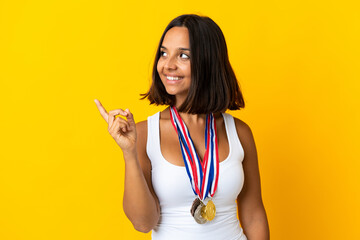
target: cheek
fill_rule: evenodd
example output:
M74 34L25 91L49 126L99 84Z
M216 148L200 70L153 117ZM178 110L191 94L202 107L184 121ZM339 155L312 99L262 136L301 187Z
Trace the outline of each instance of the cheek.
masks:
M191 75L191 68L190 64L187 64L183 66L182 71L186 76L190 77Z
M162 65L163 65L161 61L162 60L158 60L157 65L157 70L160 76L160 74L162 69Z
M187 74L190 76L191 76L191 67L189 66Z

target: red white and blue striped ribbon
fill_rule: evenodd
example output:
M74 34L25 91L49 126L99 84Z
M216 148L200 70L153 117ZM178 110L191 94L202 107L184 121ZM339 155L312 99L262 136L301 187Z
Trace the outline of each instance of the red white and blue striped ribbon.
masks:
M197 195L202 201L207 197L212 197L216 191L219 173L219 163L217 139L216 125L214 117L212 113L206 115L205 140L205 148L206 150L202 161L200 161L189 132L185 124L181 118L175 107L170 107L170 114L172 123L178 135L182 154L186 170L190 180L191 185L195 195Z

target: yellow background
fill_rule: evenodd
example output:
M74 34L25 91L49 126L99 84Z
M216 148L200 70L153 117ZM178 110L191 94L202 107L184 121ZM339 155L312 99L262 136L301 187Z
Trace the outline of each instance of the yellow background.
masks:
M181 14L194 13L210 16L222 29L227 41L231 62L240 83L246 102L246 109L230 113L248 123L253 132L258 150L263 199L270 226L271 240L330 239L359 239L360 196L359 99L360 87L360 7L358 1L312 1L308 0L248 1L101 1L57 0L11 1L1 0L0 5L0 109L1 113L0 190L0 240L24 239L49 240L68 239L150 239L150 235L136 232L122 210L124 167L121 150L107 131L107 125L100 115L93 100L97 97L107 109L130 108L138 122L164 108L149 106L148 101L139 101L139 94L147 91L155 50L163 30L172 19Z

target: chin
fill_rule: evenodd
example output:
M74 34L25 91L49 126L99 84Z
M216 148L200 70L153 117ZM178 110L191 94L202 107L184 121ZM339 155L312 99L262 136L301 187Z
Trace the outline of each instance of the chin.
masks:
M174 95L174 96L178 94L178 92L177 91L173 91L168 89L166 89L166 92L170 95Z
M185 98L188 94L188 91L182 91L172 90L166 89L166 91L169 95L176 96L185 96Z

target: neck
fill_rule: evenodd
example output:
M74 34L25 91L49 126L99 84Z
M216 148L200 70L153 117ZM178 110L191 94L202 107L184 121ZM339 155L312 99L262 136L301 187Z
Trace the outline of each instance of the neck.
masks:
M192 114L184 112L179 112L180 117L187 123L190 123L201 124L205 123L206 119L206 114ZM186 96L182 97L177 95L176 97L176 101L175 106L177 110L185 100Z
M179 108L184 102L186 98L186 96L182 96L176 95L175 98L175 106L178 110Z
M187 113L179 112L179 114L183 120L184 121L187 123L191 123L200 124L205 123L206 119L206 114L191 114Z
M205 123L206 119L206 114L192 114L185 112L178 112L182 120L186 122L187 123L198 123L200 124ZM181 107L182 101L180 104L178 100L176 105L175 103L176 110L177 109L179 109L180 105Z

